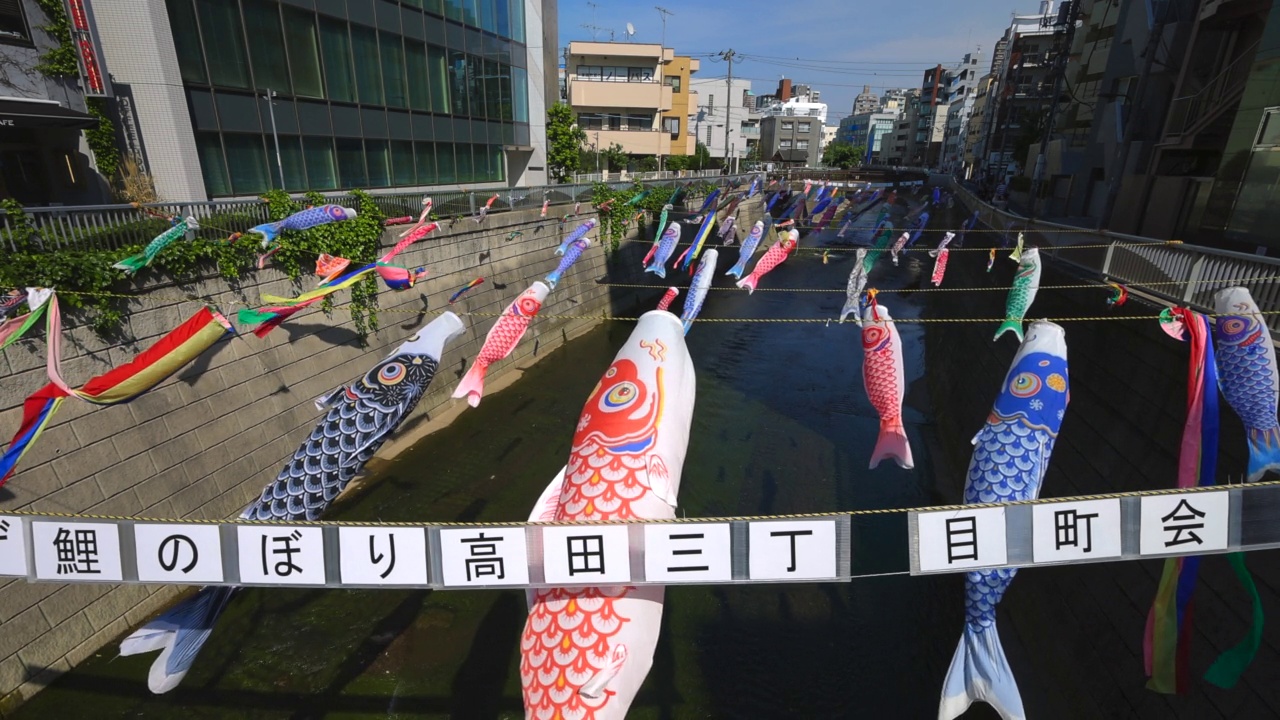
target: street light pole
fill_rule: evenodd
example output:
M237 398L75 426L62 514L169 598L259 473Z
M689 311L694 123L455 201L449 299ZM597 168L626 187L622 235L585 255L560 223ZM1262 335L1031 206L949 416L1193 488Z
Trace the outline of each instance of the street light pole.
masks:
M269 115L271 124L278 170L280 178L281 190L285 189L285 181L278 137L273 107L273 99L275 96L275 92L267 87L267 95Z

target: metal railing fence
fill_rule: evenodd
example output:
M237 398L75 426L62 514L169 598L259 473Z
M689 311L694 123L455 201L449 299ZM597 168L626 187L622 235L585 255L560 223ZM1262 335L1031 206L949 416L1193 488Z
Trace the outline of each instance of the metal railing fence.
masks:
M36 207L24 209L25 219L33 227L38 245L47 251L74 249L114 249L146 243L169 226L165 219L150 216L127 204L113 205ZM368 193L387 217L419 216L424 195L433 198L435 214L441 218L473 214L494 195L498 195L490 212L540 207L545 198L554 206L590 201L594 186L593 182L484 190L427 191L410 193ZM143 207L166 216L194 217L200 226L196 236L208 240L224 240L230 232L242 231L270 220L265 202L256 199L147 203ZM624 189L637 183L649 187L670 187L689 182L709 181L715 184L743 185L760 173L718 174L656 179L611 179L607 184L614 189ZM16 252L14 220L0 208L0 246ZM351 207L358 202L351 193L325 193L325 202Z
M1083 228L1027 218L995 208L981 201L967 188L952 179L952 188L957 200L971 212L977 211L979 221L994 230L1005 233L1012 242L1021 231L1026 242L1042 247L1042 254L1175 304L1184 305L1205 313L1214 313L1213 296L1219 290L1234 286L1247 287L1262 312L1280 312L1280 259L1271 258L1187 244L1171 244L1157 239ZM1265 316L1274 338L1280 338L1280 313ZM1080 244L1091 247L1069 249Z

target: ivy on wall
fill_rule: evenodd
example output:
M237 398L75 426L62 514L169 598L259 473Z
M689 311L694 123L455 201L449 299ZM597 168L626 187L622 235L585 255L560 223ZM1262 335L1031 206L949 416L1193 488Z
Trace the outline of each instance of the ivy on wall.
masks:
M45 24L36 27L49 34L58 44L40 55L40 61L34 68L45 76L54 78L77 77L80 73L76 50L70 34L70 23L62 0L35 0L47 19Z
M368 194L358 190L353 192L357 199L357 217L351 220L323 225L304 232L285 231L280 234L280 249L272 259L295 282L312 273L316 257L323 252L350 260L355 268L373 262L378 258L385 215ZM369 334L378 330L377 276L368 276L352 287L349 311L362 344ZM272 220L277 220L303 209L303 205L292 199L284 191L274 190L264 194ZM322 205L327 201L320 193L312 192L305 195L306 205ZM332 307L332 297L324 299L322 307L327 311Z
M143 245L134 244L115 249L92 248L98 238L82 237L76 246L56 248L45 243L16 200L6 199L0 202L7 215L14 250L0 265L0 288L35 286L57 288L61 304L84 315L88 324L101 336L112 337L119 332L124 316L124 302L129 297L119 291L128 276L111 266L122 258L142 251ZM279 239L281 249L272 259L301 289L305 275L310 274L315 257L322 252L345 257L360 265L373 261L377 255L385 217L370 196L356 190L358 218L301 232L284 231ZM252 236L235 243L199 239L172 243L161 252L143 273L157 273L178 284L194 282L216 266L217 273L235 289L253 268L260 249ZM353 287L350 311L361 342L378 329L376 278L370 277ZM276 190L264 198L274 221L303 208L284 193ZM204 219L209 226L248 227L258 223L251 215L226 213ZM138 225L157 235L169 226L161 219L140 220ZM324 204L324 197L309 193L306 203Z
M100 173L109 180L113 179L116 175L120 159L116 138L115 126L107 112L107 98L87 98L87 111L98 120L97 127L84 130L87 142L94 155L97 167Z
M617 250L628 229L633 226L633 220L638 212L645 211L647 222L656 222L660 216L662 207L667 204L675 191L675 187L654 187L648 196L633 207L625 204L647 188L638 183L629 188L616 190L604 183L596 183L593 188L592 202L599 217L601 243L610 251ZM706 196L714 186L703 183L690 187L685 197ZM614 201L607 209L600 211L601 205L610 200Z
M70 23L62 0L36 0L47 19L46 24L36 26L57 41L56 45L40 55L40 60L34 68L39 72L49 78L69 78L78 77L80 73L76 48L70 32ZM98 120L96 127L85 130L86 140L94 156L98 171L110 182L114 181L119 165L119 152L116 141L116 129L108 111L108 102L106 98L86 98L88 113Z

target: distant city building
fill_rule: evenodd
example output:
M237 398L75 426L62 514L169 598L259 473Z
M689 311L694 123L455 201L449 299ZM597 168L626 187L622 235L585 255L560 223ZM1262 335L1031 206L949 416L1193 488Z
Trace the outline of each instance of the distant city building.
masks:
M796 115L772 114L761 118L761 160L783 166L816 166L821 158L820 149L824 126L822 118L817 115Z
M820 153L837 138L838 126L830 125L832 126L824 126L822 140L819 150Z
M700 69L700 60L676 55L670 62L664 63L662 71L662 84L672 89L671 109L662 112L662 131L670 135L671 141L670 155L683 156L695 154L696 146L696 138L690 125L690 117L696 115L699 104L699 94L693 90L692 75Z
M881 163L884 159L884 147L886 135L891 140L898 117L896 112L873 112L849 116L843 119L838 129L837 136L839 141L870 149L868 155L871 163Z
M731 93L728 78L697 78L691 82L698 95L697 117L691 121L698 127L699 139L706 147L712 158L726 158L725 123L729 126L729 156L741 159L760 143L760 114L756 109L757 98L751 90L749 80L734 79Z
M853 109L853 115L863 115L878 112L881 108L881 99L872 93L869 85L864 85L863 91L855 98Z
M904 112L905 108L907 89L887 89L881 96L879 110L881 112L890 112L899 113Z
M586 132L588 145L601 149L618 145L629 155L662 156L688 153L690 96L689 74L698 71L699 60L676 57L673 50L656 44L586 42L574 41L569 44L567 64L569 100L579 126ZM677 115L675 97L682 96L682 111Z

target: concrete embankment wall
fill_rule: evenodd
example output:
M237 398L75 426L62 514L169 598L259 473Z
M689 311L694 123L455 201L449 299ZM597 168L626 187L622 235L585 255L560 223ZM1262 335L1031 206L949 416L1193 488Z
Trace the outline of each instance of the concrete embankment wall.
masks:
M500 313L519 293L554 269L560 260L552 253L563 237L557 218L570 210L559 206L540 222L537 209L491 215L481 226L466 218L417 244L396 259L407 267L428 266L431 276L410 291L380 293L379 330L360 348L342 294L331 318L316 310L301 313L262 341L248 332L220 343L156 389L127 405L102 408L69 400L0 494L0 510L173 518L223 519L233 517L268 484L319 419L312 400L325 392L356 379L443 308L461 313ZM169 586L58 585L9 580L0 583L0 715L171 601L183 589ZM620 314L659 297L656 278L642 279L641 262L653 233L650 225L639 238L635 229L612 256L595 244L555 289L513 356L489 369L486 385L491 389L570 339L597 325L603 313ZM129 304L125 330L131 342L110 345L85 328L68 329L64 337L64 376L74 384L124 363L197 311L199 303L178 300L188 294L211 298L229 317L241 303L257 304L261 292L292 297L298 291L281 272L269 269L250 275L236 291L216 277L180 287L155 285ZM398 430L400 438L459 408L449 396L482 345L495 317L463 317L469 329L447 348L437 378L411 418ZM23 398L46 383L43 332L0 354L0 430L6 442L18 425ZM759 197L740 208L738 224L752 224L761 214ZM450 308L446 300L456 290L481 275L485 281ZM609 287L601 282L655 284L655 290ZM593 214L585 213L564 226L567 233ZM395 228L383 234L383 246L395 244ZM524 235L507 241L513 230Z
M1251 553L1248 558L1270 619L1257 658L1236 689L1222 691L1200 678L1219 653L1244 638L1251 612L1248 598L1221 555L1205 559L1195 597L1190 694L1170 697L1146 690L1141 641L1164 561L1154 560L1023 570L1000 605L999 630L1024 697L1028 718L1128 717L1149 718L1274 717L1280 714L1280 688L1272 680L1280 646L1277 594L1280 578L1273 552ZM1053 497L1171 487L1176 484L1179 444L1185 417L1188 346L1166 336L1154 320L1103 322L1065 322L1072 397L1040 496ZM959 503L973 435L983 426L1018 344L1009 335L992 343L996 323L927 325L927 371L947 473L939 478L936 501ZM1107 310L1108 287L1039 291L1031 317L1105 317L1156 314L1161 309L1133 297L1123 309ZM945 287L1008 287L1016 266L1001 249L993 273L986 273L986 252L952 253ZM932 294L930 312L934 318L1003 317L1006 293L998 291ZM1238 419L1224 401L1217 482L1239 481L1247 462L1246 442ZM1080 279L1047 262L1041 286L1082 283ZM955 627L961 628L962 576L954 577ZM992 235L970 236L969 247L990 247Z

